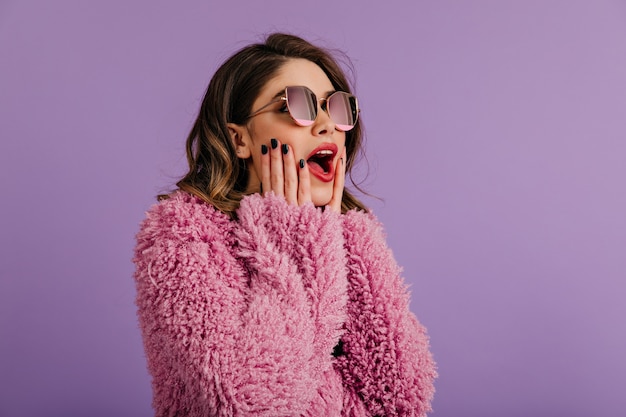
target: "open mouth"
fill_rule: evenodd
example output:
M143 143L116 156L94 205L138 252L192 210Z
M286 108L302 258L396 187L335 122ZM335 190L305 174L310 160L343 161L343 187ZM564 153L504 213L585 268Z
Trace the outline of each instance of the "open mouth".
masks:
M326 143L319 146L308 156L307 163L310 173L324 182L332 181L334 177L334 159L337 153L338 149L336 145L332 143Z
M321 170L325 174L330 173L332 165L332 161L334 157L334 153L330 150L320 150L309 158L307 161L311 169Z

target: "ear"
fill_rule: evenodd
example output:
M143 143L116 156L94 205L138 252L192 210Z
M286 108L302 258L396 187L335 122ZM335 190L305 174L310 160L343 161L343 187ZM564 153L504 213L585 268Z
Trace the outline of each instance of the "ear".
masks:
M235 147L237 157L243 159L248 159L251 155L251 139L248 132L247 128L243 125L239 125L232 123L227 123L227 125L231 139Z

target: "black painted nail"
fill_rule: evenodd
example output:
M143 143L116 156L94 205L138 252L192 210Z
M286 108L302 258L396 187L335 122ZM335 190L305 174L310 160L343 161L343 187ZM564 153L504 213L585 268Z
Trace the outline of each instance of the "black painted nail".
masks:
M276 149L278 145L278 143L277 139L273 138L271 140L271 145L272 149Z
M286 155L288 152L288 145L286 144L282 144L281 149L282 147L282 153Z
M260 187L260 193L262 196L263 192L263 186L261 182Z
M264 143L261 147L261 151L263 155L267 154L268 150L268 148Z
M301 169L304 168L305 164L305 160L303 159L301 159L299 163Z

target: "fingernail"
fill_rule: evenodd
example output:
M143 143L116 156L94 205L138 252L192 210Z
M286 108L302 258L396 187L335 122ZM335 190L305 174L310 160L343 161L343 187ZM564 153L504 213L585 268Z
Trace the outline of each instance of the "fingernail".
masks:
M262 196L263 192L263 186L261 182L260 187L260 193Z
M273 138L271 140L271 145L272 149L276 149L278 145L278 143L277 139Z
M264 143L261 147L261 151L263 155L267 154L268 150L268 148Z
M286 144L282 144L281 149L282 147L282 153L286 155L288 152L288 145Z
M305 160L304 159L300 159L300 160L299 164L301 169L304 168L305 164Z

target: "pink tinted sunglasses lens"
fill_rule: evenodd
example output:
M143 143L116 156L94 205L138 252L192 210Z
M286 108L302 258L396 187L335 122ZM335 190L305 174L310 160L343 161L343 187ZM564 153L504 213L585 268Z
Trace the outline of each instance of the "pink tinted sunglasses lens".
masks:
M335 92L327 99L327 107L329 115L336 125L339 130L346 131L350 130L355 126L358 115L358 109L356 99L354 96L344 92Z
M288 110L290 114L296 122L298 124L302 126L310 126L315 121L317 114L317 100L314 94L310 90L299 87L287 87L286 92Z

